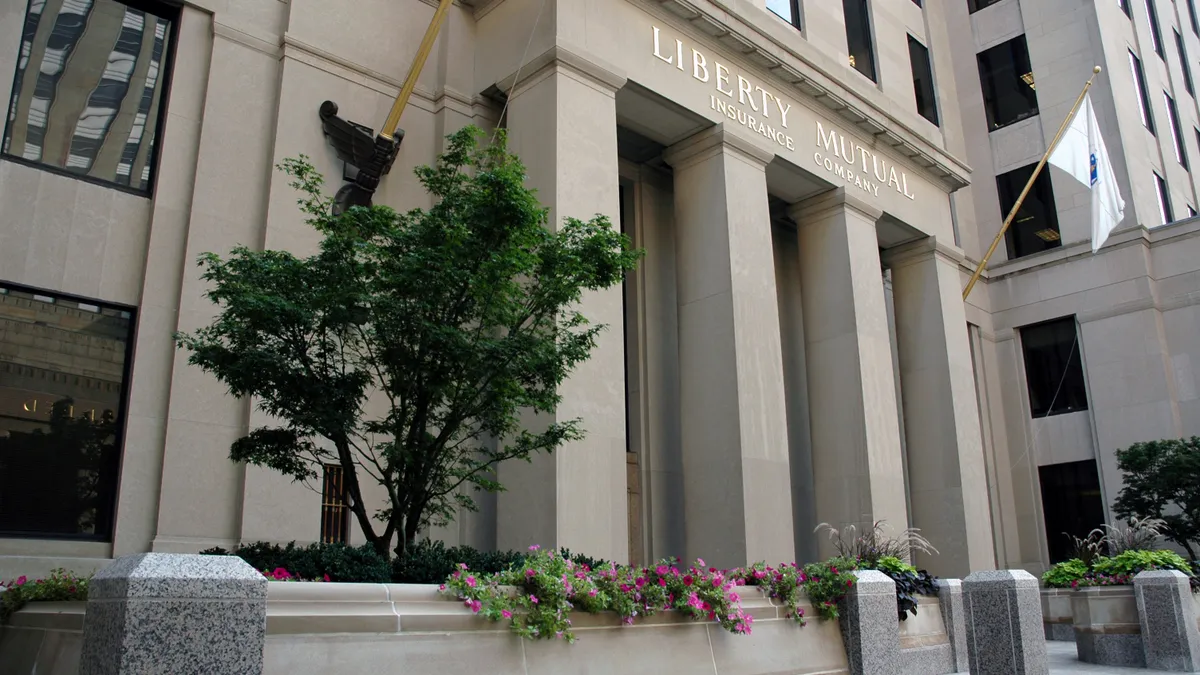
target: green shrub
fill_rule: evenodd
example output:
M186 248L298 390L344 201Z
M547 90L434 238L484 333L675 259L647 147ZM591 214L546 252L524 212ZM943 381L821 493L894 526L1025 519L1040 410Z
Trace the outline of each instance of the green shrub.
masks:
M917 570L915 567L894 556L884 556L879 559L874 568L882 572L893 574L911 573L916 574Z
M62 569L54 569L49 578L30 581L24 576L12 581L1 584L6 588L0 595L0 624L5 623L11 615L30 602L43 601L87 601L89 577L81 577Z
M1148 570L1161 570L1172 569L1180 571L1190 576L1192 572L1190 564L1175 552L1167 550L1150 551L1144 550L1130 550L1121 553L1114 557L1097 559L1093 566L1093 572L1097 574L1115 576L1133 576L1140 572Z
M391 576L388 562L378 555L370 545L354 547L339 543L314 543L300 548L294 541L284 546L263 542L256 542L240 546L229 552L219 547L201 551L203 555L234 555L241 558L256 569L269 572L279 568L287 570L291 575L306 580L323 580L327 575L330 581L343 582L384 583L390 581Z
M1054 565L1041 576L1042 584L1049 588L1067 588L1072 587L1072 582L1077 582L1085 578L1090 572L1088 565L1077 558L1058 563Z
M482 552L469 546L446 547L442 541L422 540L406 549L405 555L392 561L391 580L395 583L440 584L455 571L461 562L474 572L482 574L493 574L505 571L522 563L526 556L522 553L511 551Z

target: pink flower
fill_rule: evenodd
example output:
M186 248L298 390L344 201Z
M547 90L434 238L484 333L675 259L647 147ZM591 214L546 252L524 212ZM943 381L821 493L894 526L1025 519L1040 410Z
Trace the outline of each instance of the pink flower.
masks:
M478 613L481 609L481 602L478 600L472 600L469 605L474 613Z
M536 575L536 571L534 569L530 568L531 569L526 569L525 574L526 578L532 578Z
M528 550L532 552L532 551L536 551L540 550L540 545L535 544L530 546L529 546Z
M468 568L467 564L463 563L459 563L458 565L459 569L463 570L467 570Z
M503 618L507 619L511 619L513 615L513 613L506 609L501 612Z
M729 597L730 602L736 603L740 602L740 596L736 593L730 593L728 597Z
M446 590L446 586L445 584L441 584L439 587L439 591L444 591Z
M15 582L14 586L20 586L24 585L27 581L27 577L23 575L18 577Z
M281 567L275 569L272 573L273 578L276 580L282 580L291 579L291 574L285 569Z
M331 582L331 580L328 574L327 573L323 575L323 581L326 582Z
M475 588L477 583L475 577L471 576L467 576L466 581L467 585L472 588Z
M73 585L69 586L68 591L70 593L75 593L77 589L76 586Z
M595 597L598 593L597 589L592 588L594 589L590 589L588 593L589 597Z
M636 586L639 590L640 589L644 587L646 583L646 579L643 577L639 577L636 581Z
M697 558L697 562L700 567L705 567L706 565L705 561L703 559Z
M853 580L849 579L846 582L846 586L848 587L852 587L853 585Z
M538 604L539 602L538 598L534 595L530 595L529 598L532 604Z
M658 580L658 585L661 587L666 587L667 585L666 579L660 577Z
M666 575L669 571L666 565L660 565L656 567L656 573L661 576Z
M693 583L694 579L691 575L685 575L683 578L684 585L690 587Z

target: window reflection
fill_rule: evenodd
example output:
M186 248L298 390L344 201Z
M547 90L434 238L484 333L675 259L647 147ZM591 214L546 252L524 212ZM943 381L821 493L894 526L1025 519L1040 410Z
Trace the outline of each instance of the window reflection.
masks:
M11 536L47 536L107 539L111 534L121 435L123 386L126 375L126 356L134 323L130 312L12 288L0 287L0 534Z
M21 51L8 110L3 152L8 156L142 191L148 191L152 174L153 152L166 71L171 21L141 8L142 2L128 4L114 0L29 0L21 37Z

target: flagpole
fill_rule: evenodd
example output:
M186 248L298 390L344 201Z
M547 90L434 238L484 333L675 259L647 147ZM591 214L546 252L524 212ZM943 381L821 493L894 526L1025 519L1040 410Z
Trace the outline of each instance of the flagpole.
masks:
M1093 84L1096 76L1102 71L1101 66L1094 66L1092 77L1086 83L1081 93L1049 145L1045 153L1031 175L1017 200L1005 219L1000 230L973 274L962 295L964 301L966 300L1001 240L1002 240L1031 189L1035 181L1075 116L1088 91Z
M401 91L395 99L379 135L388 140L392 140L402 113L414 89L418 78L429 55L453 0L441 0L437 7L404 81Z

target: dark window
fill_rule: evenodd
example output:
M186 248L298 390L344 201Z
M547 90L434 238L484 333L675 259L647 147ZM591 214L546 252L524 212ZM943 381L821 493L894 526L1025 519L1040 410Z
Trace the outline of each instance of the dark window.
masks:
M799 0L767 0L766 4L768 9L797 28L801 27L799 4Z
M1196 210L1190 204L1187 206L1188 216L1189 218L1197 216L1196 215Z
M1072 556L1072 537L1084 538L1094 529L1104 524L1104 509L1095 459L1085 461L1039 466L1039 474L1044 520L1051 564L1069 560Z
M142 193L149 192L153 179L156 139L165 106L166 79L169 72L174 11L140 0L49 3L30 0L21 36L21 54L15 75L2 151L8 158Z
M973 13L999 2L1001 0L968 0L969 13Z
M0 283L0 536L45 537L111 540L123 428L125 393L134 320L132 311L93 301L67 298L53 293L24 289Z
M1173 214L1168 187L1163 177L1155 173L1156 193L1162 224L1167 224L1174 221Z
M1157 14L1153 0L1145 0L1148 18L1150 26L1153 47L1156 54L1165 59L1165 52Z
M1020 331L1030 402L1031 413L1034 418L1086 410L1088 406L1076 329L1076 322L1074 316L1024 327Z
M1185 89L1189 94L1194 96L1194 89L1191 71L1183 39L1181 35L1178 31L1174 31L1175 38L1183 75Z
M1144 75L1140 59L1130 50L1129 56L1135 87L1137 91L1140 115L1144 126L1153 134L1155 130L1153 121L1152 110L1146 87Z
M344 483L344 475L342 466L337 464L328 464L323 467L321 530L321 542L326 543L346 543L348 538L350 510L346 502L346 491Z
M1051 180L1049 171L1044 169L1038 176L1011 224L1006 236L1009 259L1014 259L1060 246L1061 242ZM1002 209L1001 218L1006 217L1016 202L1036 166L1032 164L998 176L996 180Z
M1118 0L1118 4L1120 8L1128 17L1132 18L1131 13L1130 0Z
M876 82L876 71L869 12L867 0L843 0L844 13L850 65L871 80Z
M1038 105L1033 76L1025 36L1020 36L978 54L978 63L989 130L994 130L1038 114Z
M1194 0L1186 0L1187 8L1191 26L1194 34L1200 36L1200 21L1197 16Z
M919 7L922 7L922 3L921 0L913 0L914 4L915 4Z
M916 97L917 111L926 119L936 125L939 124L937 105L929 53L927 48L910 35L908 39L908 43Z
M1176 156L1180 164L1186 169L1188 164L1182 133L1175 101L1164 91L1164 99L1168 115L1168 119Z

